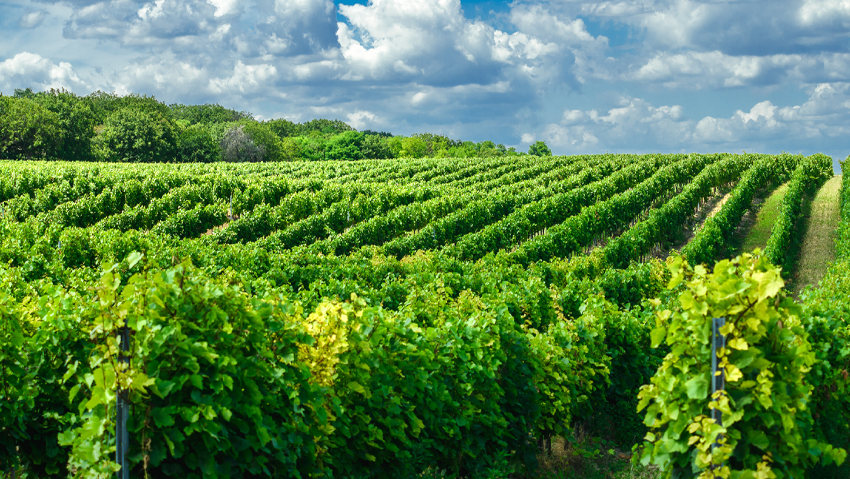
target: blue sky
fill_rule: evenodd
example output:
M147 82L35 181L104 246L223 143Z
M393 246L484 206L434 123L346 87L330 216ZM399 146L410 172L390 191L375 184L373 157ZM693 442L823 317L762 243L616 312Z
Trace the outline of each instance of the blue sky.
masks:
M545 140L555 153L732 151L824 153L843 160L850 152L850 8L848 0L619 0L592 2L577 0L526 1L394 0L349 1L313 0L0 0L0 91L8 94L19 87L63 87L82 94L97 90L151 94L164 101L188 103L212 102L251 112L262 118L283 117L299 121L319 117L343 119L354 126L405 134L427 131L477 141L487 139L524 149L534 140Z

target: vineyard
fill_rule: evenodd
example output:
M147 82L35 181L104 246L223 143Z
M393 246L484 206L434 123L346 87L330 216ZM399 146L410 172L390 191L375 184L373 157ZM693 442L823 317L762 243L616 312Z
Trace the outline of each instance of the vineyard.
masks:
M111 477L116 473L116 396L129 401L130 477L267 477L296 478L533 477L553 440L579 428L608 437L665 477L847 477L846 451L850 442L850 179L842 177L836 259L820 282L794 298L782 286L793 284L811 199L832 176L832 159L823 155L663 155L513 156L486 158L187 164L0 161L0 474L21 477ZM742 219L780 187L766 242L753 254L741 250ZM728 388L711 392L710 320L723 316L728 347L719 355ZM723 425L709 419L712 408L723 412Z

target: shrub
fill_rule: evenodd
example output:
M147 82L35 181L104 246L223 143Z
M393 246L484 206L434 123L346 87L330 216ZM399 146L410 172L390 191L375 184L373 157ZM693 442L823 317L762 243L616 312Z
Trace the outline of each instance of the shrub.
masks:
M213 138L209 131L205 128L193 125L183 130L180 135L178 149L178 157L180 162L201 162L205 163L217 161L221 159L221 147Z
M405 157L420 158L426 155L427 151L427 145L425 141L417 137L406 137L401 140L401 150L398 154L399 157Z
M191 125L199 124L222 123L244 120L253 120L253 115L245 111L239 112L235 110L226 108L217 104L190 105L176 104L168 105L175 120L185 120Z
M100 122L105 122L113 114L120 110L125 109L141 110L154 115L171 120L173 120L172 110L165 104L156 100L154 96L141 95L133 93L125 96L121 96L114 93L106 93L99 90L92 93L85 98L91 102L93 110Z
M101 157L108 161L131 162L160 162L175 161L177 157L177 131L172 121L153 110L147 111L143 109L124 108L116 111L108 117L102 130L95 139L95 147Z
M58 126L62 133L62 141L55 155L60 159L68 161L90 161L94 159L91 141L95 133L94 127L99 122L89 99L79 97L69 91L52 89L48 91L28 95L26 96L59 116L59 122Z
M364 158L369 159L385 159L394 158L394 154L387 141L387 137L375 134L365 134L361 148L362 153Z
M299 136L301 132L298 125L286 119L275 119L263 123L281 139L289 137Z
M241 124L244 125L244 130L255 144L262 147L265 151L265 161L278 161L282 159L282 144L281 140L272 130L262 123L254 121L242 121Z
M348 131L353 131L352 127L340 120L314 119L299 125L300 133L302 135L306 135L312 132L317 132L326 135L333 135L342 133Z
M323 434L319 427L327 421L316 387L307 382L311 372L293 361L298 344L309 340L290 319L295 309L247 297L237 285L221 280L212 282L186 263L164 271L139 272L125 282L120 279L118 265L106 271L92 298L73 296L64 299L78 310L77 326L96 340L84 345L86 359L70 361L65 376L71 399L85 402L75 424L59 436L62 444L71 448L70 467L76 468L82 478L105 478L114 474L115 436L107 432L115 429L115 396L119 383L126 387L133 407L129 424L131 476L174 477L309 477L320 470L314 438ZM116 335L125 321L132 334L129 366L119 366ZM142 256L136 252L124 263L133 269ZM61 314L53 316L49 327L69 320Z
M64 139L60 116L33 100L25 98L13 98L0 96L0 158L12 159L55 158L61 150Z
M364 158L362 150L364 143L364 134L354 131L347 131L331 138L327 143L325 153L325 159L330 160L358 160Z
M266 157L266 150L264 146L256 144L245 130L245 125L238 125L227 130L220 144L223 160L230 162L256 162L263 161Z
M297 143L301 158L312 161L324 160L327 146L327 142L322 136L303 136L293 139Z
M234 124L230 124L224 132L220 142L223 157L225 161L238 162L276 161L293 159L297 156L299 149L292 141L283 142L266 124L254 121L242 121Z
M528 154L534 156L552 156L552 152L546 144L545 142L537 140L529 146Z
M656 328L651 333L653 348L664 342L672 348L649 385L641 387L639 410L646 409L645 424L650 427L641 460L645 464L653 462L660 467L664 478L762 477L803 477L805 470L818 462L840 464L846 456L846 451L818 441L811 410L811 388L805 379L816 358L800 318L800 308L786 295L780 271L763 257L757 259L748 253L731 260L721 260L710 273L701 265L691 268L680 256L669 264L673 277L669 287L683 286L676 309L657 312ZM726 376L725 388L712 394L712 320L715 316L727 318L719 333L726 335L726 346L719 349L719 368ZM722 410L722 426L709 416L711 408Z

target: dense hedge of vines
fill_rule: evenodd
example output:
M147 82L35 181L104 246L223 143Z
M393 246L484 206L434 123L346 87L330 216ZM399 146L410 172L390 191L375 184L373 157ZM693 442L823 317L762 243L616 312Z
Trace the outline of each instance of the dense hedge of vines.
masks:
M0 404L0 471L19 466L38 475L64 474L69 470L96 478L111 475L116 384L131 388L134 474L156 477L414 477L433 467L468 477L488 477L505 457L518 468L535 469L538 440L569 434L577 425L608 431L625 448L654 428L647 458L680 471L709 464L680 456L664 458L665 447L684 448L664 433L664 421L645 424L636 412L641 385L661 383L668 353L678 354L702 372L704 351L682 356L675 345L701 341L699 325L676 331L674 339L653 349L673 314L657 320L659 312L681 308L681 293L721 277L771 289L781 281L767 261L723 263L734 270L713 273L659 260L642 261L719 185L737 181L753 190L773 167L774 183L789 178L810 187L826 177L820 157L741 155L602 155L598 157L550 158L514 165L468 161L401 164L396 161L328 164L124 166L20 163L0 172L0 331L3 400ZM753 344L776 339L805 346L795 365L812 369L808 375L787 374L799 390L787 401L811 405L788 437L743 422L726 464L741 471L785 461L790 476L803 469L832 472L848 444L846 390L850 336L847 307L847 179L837 262L821 289L810 292L802 311L786 302L763 320L769 334L745 339ZM130 368L117 366L115 331L125 318L133 332ZM754 462L743 444L763 445L762 435L751 439L749 430L761 430L778 456ZM697 418L706 398L690 396L688 370L672 377ZM820 450L797 456L787 451L802 444ZM395 251L407 237L424 246ZM478 251L473 240L478 234L493 240ZM667 284L687 269L688 285ZM647 407L664 394L642 392ZM757 298L772 305L784 292ZM774 331L779 317L791 336ZM785 344L770 354L789 356ZM556 205L551 198L572 199L570 204Z

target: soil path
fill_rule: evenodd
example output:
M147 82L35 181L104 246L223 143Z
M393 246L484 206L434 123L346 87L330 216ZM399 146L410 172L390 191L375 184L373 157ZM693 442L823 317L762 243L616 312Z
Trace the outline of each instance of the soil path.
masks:
M822 279L829 264L835 260L836 252L834 240L836 230L840 217L840 210L839 199L842 176L834 177L825 183L817 193L812 203L794 283L794 289L798 292L809 285L815 285Z

